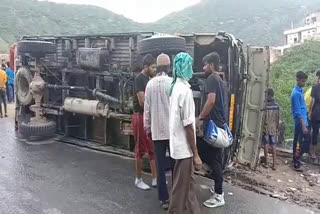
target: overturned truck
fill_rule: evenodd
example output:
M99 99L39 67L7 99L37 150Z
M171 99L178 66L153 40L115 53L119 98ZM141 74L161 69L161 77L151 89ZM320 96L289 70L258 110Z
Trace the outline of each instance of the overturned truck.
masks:
M36 138L50 135L54 133L67 137L72 137L105 145L109 145L133 151L134 141L132 136L131 117L133 110L133 82L135 75L141 71L142 58L146 54L153 54L155 57L163 52L172 57L179 52L186 51L194 58L194 75L190 82L194 95L197 116L199 114L204 101L203 94L203 87L205 78L202 68L202 58L207 54L214 51L220 53L221 61L219 75L225 80L227 89L226 95L229 125L234 137L234 143L231 148L225 150L225 161L233 155L242 163L255 166L258 159L259 144L262 132L264 100L264 93L268 83L269 61L269 51L267 47L243 47L242 41L227 33L186 34L174 36L150 32L135 33L100 35L70 36L24 36L17 42L15 54L16 86L16 125L19 132L24 138Z

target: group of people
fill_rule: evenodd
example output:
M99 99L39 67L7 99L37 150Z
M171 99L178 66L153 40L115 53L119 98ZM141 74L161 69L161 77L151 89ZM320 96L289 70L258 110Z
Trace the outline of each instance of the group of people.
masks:
M296 84L293 89L291 95L291 111L294 122L293 156L293 165L295 170L301 170L301 158L304 154L312 158L316 158L315 153L315 149L317 144L320 125L320 71L316 72L316 83L311 90L311 102L307 107L305 97L303 92L308 76L305 72L300 71L296 73ZM264 148L265 160L263 164L264 167L268 167L268 158L269 146L273 147L272 148L273 160L272 169L276 171L276 146L278 142L279 131L280 111L279 105L274 101L274 92L271 88L266 91L266 96L267 100L265 108L264 128L262 141Z
M320 124L320 71L316 72L317 82L312 88L311 95L312 100L308 110L304 97L303 90L305 86L308 76L305 72L300 71L296 73L296 79L297 83L293 89L291 96L291 109L294 121L294 132L293 149L293 153L294 169L300 169L301 165L300 158L305 154L309 155L311 158L315 158L314 152L312 152L317 144L317 140L319 132ZM299 141L299 147L297 146Z
M2 60L2 63L0 69L0 118L3 118L3 116L7 117L7 100L9 104L10 103L14 102L14 73L11 68L10 68L8 63L4 60ZM3 114L2 107L2 103L4 106L4 116Z
M312 87L311 94L311 102L307 107L303 89L309 76L305 72L300 71L296 73L296 84L293 89L291 95L291 111L294 122L293 156L293 165L295 170L301 170L301 157L306 154L311 158L315 158L315 153L314 151L317 144L320 125L320 70L316 74L317 80L316 84ZM266 96L267 100L265 108L264 129L262 141L264 148L265 160L263 164L264 167L268 167L268 158L269 146L273 147L272 148L273 160L272 169L276 171L276 146L278 142L279 131L280 111L279 105L274 101L274 92L271 88L266 91Z
M194 170L201 170L203 160L211 167L214 184L210 189L212 196L203 203L206 207L212 208L224 205L222 158L223 149L216 148L209 145L201 138L196 138L196 130L209 120L213 120L220 129L225 122L225 112L220 95L225 93L225 84L218 74L220 62L220 55L214 51L203 58L204 70L207 78L204 95L206 101L197 119L195 115L195 107L192 90L188 82L193 76L193 58L187 53L180 53L175 56L173 64L172 77L169 76L171 65L170 56L161 53L156 59L151 55L146 55L143 60L143 70L134 79L134 114L132 120L135 141L136 173L135 186L142 190L151 190L150 186L145 183L142 178L143 156L148 153L151 167L152 179L151 186L157 187L159 200L162 207L171 214L201 214L196 192ZM167 187L166 170L171 167L166 156L168 150L174 163L172 178L172 189L170 195Z

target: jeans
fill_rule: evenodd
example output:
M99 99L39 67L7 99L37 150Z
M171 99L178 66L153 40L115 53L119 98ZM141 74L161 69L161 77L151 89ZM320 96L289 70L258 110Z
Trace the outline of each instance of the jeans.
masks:
M2 102L4 105L5 116L7 114L7 110L6 95L6 90L1 90L0 88L0 115L3 115L2 108Z
M208 165L211 169L210 177L212 177L215 183L214 187L215 189L215 193L218 194L222 194L223 192L223 171L222 167L223 161L223 149L217 148L215 148L206 143L202 138L197 138L197 142L198 152L200 157L202 161Z
M154 146L155 158L157 169L157 180L158 196L159 200L163 202L168 200L169 196L166 181L166 171L167 161L166 154L167 148L169 151L169 140L163 140L159 141L154 141Z
M313 145L317 145L318 133L319 135L320 121L318 120L313 120L311 121L312 129L312 143Z
M295 127L294 133L293 148L293 159L295 164L300 164L299 159L304 153L309 153L310 151L310 144L311 138L310 134L310 130L308 127L308 133L306 134L303 133L302 127L300 124L296 124ZM298 156L296 154L297 145L298 141L300 145L300 152Z
M12 84L8 84L7 92L8 102L9 103L15 102L14 101L14 85Z

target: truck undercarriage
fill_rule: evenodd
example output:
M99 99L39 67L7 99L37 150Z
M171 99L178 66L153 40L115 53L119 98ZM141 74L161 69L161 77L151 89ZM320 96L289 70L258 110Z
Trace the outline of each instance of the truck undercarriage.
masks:
M200 112L203 101L203 88L205 77L202 71L202 59L205 55L214 51L218 52L221 58L221 62L219 74L226 82L227 92L226 96L228 113L228 121L234 137L234 145L225 151L225 163L231 154L236 154L241 162L254 166L258 158L256 153L258 142L253 142L260 138L261 132L262 115L261 110L264 104L264 91L267 85L268 65L268 48L248 48L247 59L244 53L241 41L226 33L210 34L195 34L174 36L151 33L137 33L83 36L57 36L23 37L17 43L15 56L16 78L16 121L19 132L26 138L35 138L49 135L55 132L62 135L90 141L105 145L110 145L129 150L133 150L134 144L132 135L131 120L133 109L133 82L135 75L141 71L142 57L146 54L152 54L156 56L163 52L173 58L179 51L187 51L194 59L194 76L190 81L194 95L197 116Z

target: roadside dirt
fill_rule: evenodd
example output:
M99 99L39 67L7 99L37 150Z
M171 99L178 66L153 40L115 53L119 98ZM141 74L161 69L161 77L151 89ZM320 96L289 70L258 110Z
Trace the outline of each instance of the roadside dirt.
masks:
M294 203L304 207L320 210L320 167L310 164L304 163L302 172L295 171L292 167L292 158L288 155L278 155L277 160L277 167L276 171L271 169L271 165L267 168L262 167L260 164L255 171L254 171L247 167L236 164L229 166L225 173L225 181L234 185L252 191L282 200L290 203ZM270 155L269 160L272 160Z

